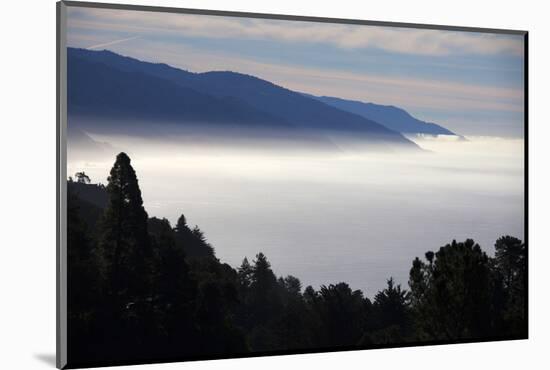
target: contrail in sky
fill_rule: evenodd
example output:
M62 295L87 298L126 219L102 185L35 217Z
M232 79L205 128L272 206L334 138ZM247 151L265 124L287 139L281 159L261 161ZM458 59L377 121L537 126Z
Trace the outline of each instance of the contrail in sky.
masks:
M105 43L94 45L87 48L89 50L100 48L102 47L111 45L127 41L139 38L139 36L136 36L128 38L122 39L121 39Z

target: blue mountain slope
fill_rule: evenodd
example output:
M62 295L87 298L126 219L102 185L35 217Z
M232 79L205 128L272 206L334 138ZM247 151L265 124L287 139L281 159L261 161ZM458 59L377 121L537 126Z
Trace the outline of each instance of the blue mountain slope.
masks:
M304 129L327 130L364 136L368 140L392 143L412 147L417 146L397 132L393 131L378 123L355 114L341 110L299 93L289 90L253 76L232 72L217 72L193 73L172 67L165 64L156 64L118 55L109 51L94 51L68 48L69 59L83 60L89 63L105 65L124 73L144 75L152 78L163 79L173 85L226 102L231 101L243 104L274 119L278 119L285 124ZM203 108L196 105L188 108L205 112ZM211 108L222 113L225 108L221 107Z
M380 105L372 103L366 103L358 101L349 100L333 97L322 96L320 97L313 97L318 100L333 107L353 113L378 122L392 130L407 134L451 135L456 135L456 134L442 126L417 119L404 110L394 106Z
M185 122L199 123L203 122L223 124L232 123L291 127L282 119L260 111L248 105L233 98L217 98L179 85L166 80L138 72L125 72L101 63L91 62L81 58L70 56L68 63L68 114L73 115L90 115L104 117L125 119L162 121Z

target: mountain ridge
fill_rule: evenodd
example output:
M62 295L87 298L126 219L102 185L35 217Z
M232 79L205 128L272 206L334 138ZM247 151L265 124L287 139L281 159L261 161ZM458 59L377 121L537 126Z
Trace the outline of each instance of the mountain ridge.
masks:
M399 133L359 115L342 110L257 77L229 71L216 71L196 73L176 68L163 63L144 62L134 58L119 55L110 51L96 51L68 48L69 114L102 115L115 118L121 111L131 118L148 115L152 118L168 118L181 122L193 122L225 123L232 122L257 124L288 129L326 130L353 135L360 135L367 141L417 148L419 147Z
M362 116L380 123L388 128L404 134L451 135L460 136L448 129L435 123L423 121L416 118L409 113L405 109L391 105L384 105L341 98L328 96L317 96L306 94L324 103Z

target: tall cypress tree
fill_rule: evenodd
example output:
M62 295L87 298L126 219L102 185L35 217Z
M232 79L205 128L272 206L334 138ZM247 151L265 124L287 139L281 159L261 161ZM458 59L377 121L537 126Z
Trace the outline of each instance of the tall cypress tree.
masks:
M109 199L101 224L101 232L100 249L103 261L104 275L106 282L107 294L111 296L112 302L118 305L127 305L146 298L149 292L151 276L151 251L147 225L147 214L144 208L136 174L130 163L130 158L124 153L119 153L108 177L108 184L106 188Z

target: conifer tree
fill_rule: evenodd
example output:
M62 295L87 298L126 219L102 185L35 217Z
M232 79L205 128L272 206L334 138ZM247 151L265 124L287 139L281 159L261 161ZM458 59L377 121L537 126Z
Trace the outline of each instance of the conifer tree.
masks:
M365 314L365 301L361 290L352 290L347 283L342 282L335 285L321 286L318 297L317 307L322 322L325 329L324 341L323 345L331 346L344 345L354 345L358 343L363 333Z
M272 270L269 262L264 254L260 252L256 257L254 264L251 284L250 288L251 288L252 301L255 306L256 307L259 321L265 321L269 318L271 313L279 307L275 307L280 304L280 298L278 295L278 286L276 277Z
M492 302L493 296L493 286L491 266L489 258L473 240L469 239L459 243L455 241L441 248L435 254L427 253L428 265L417 258L413 262L409 282L419 339L442 340L469 338L478 338L491 333L491 319L495 315Z
M367 318L369 333L368 337L363 338L363 342L368 342L381 344L396 343L400 343L407 340L412 331L411 314L409 306L409 299L410 293L402 289L399 284L395 284L393 278L387 279L387 287L375 295L370 314Z
M527 253L525 244L520 239L510 236L503 236L496 241L495 246L495 265L502 278L505 295L505 311L503 314L503 318L506 323L508 333L512 335L525 335L527 329L526 320L526 310L527 288Z
M214 250L211 245L207 242L203 232L196 225L192 230L188 225L185 216L182 214L179 218L174 229L175 233L176 243L184 250L187 257L192 259L196 258L213 257L215 256Z
M124 152L117 155L116 160L110 172L106 189L109 199L101 224L101 235L100 248L104 269L103 273L106 280L107 292L113 302L119 305L126 305L137 300L145 299L149 293L151 278L151 253L147 222L147 214L144 208L141 193L135 171L131 166L130 159Z
M163 302L177 303L190 300L193 296L194 288L189 275L189 269L185 259L185 254L182 248L176 245L174 235L175 233L167 219L160 219L153 217L148 221L149 231L152 236L153 247L155 258L155 294L160 297Z

